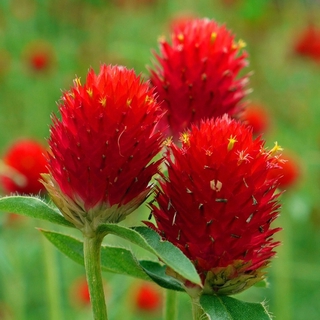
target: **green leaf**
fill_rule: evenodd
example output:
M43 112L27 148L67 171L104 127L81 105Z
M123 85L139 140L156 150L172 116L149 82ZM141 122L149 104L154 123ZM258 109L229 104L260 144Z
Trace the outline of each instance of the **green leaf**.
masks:
M24 215L29 217L48 221L57 224L69 227L74 227L74 225L65 219L60 213L57 208L54 208L41 199L37 197L25 196L9 196L7 197L0 198L0 210L6 212L19 214Z
M139 262L142 267L152 280L162 287L173 290L178 291L185 291L182 287L180 283L170 276L169 276L165 273L166 267L167 266L162 265L157 262L148 260L140 260Z
M144 271L130 251L124 248L116 247L102 246L101 251L101 266L102 270L114 273L128 275L146 280L151 280ZM53 244L62 252L70 258L79 264L84 265L83 242L73 237L64 234L51 231L44 230L40 230L52 244Z
M132 252L124 248L118 247L112 247L103 245L101 249L101 265L102 271L110 272L118 274L126 275L145 280L152 281L152 280L164 288L181 291L183 290L180 284L172 278L165 274L165 266L160 265L158 262L144 260L139 262L133 255ZM63 253L74 261L84 266L83 243L79 240L73 237L59 233L40 229L44 236Z
M209 320L270 320L271 318L263 303L251 303L242 301L226 296L203 295L200 299L200 303L203 309L209 318Z
M154 254L165 264L180 275L180 276L193 283L201 285L201 280L194 266L188 258L183 254L181 250L176 247L171 243L167 241L162 241L158 233L151 229L143 226L130 229L116 224L104 224L99 227L99 232L113 234L128 240L133 243Z

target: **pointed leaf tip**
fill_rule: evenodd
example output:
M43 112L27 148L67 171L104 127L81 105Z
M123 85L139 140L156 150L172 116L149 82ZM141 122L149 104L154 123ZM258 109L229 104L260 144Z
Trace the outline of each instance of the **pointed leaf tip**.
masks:
M58 210L52 207L47 203L43 200L37 197L27 196L8 196L6 197L0 198L0 211L14 213L19 214L33 218L49 221L50 222L68 227L75 227L60 214Z

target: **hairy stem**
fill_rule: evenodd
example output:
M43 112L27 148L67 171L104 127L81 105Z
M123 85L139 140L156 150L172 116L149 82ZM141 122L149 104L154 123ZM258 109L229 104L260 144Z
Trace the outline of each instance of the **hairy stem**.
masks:
M200 307L199 297L195 298L192 298L192 310L193 320L207 320L207 317L204 312L201 306Z
M84 258L86 273L87 281L89 289L92 308L94 320L107 320L107 309L106 305L101 272L101 245L103 237L100 235L96 234L92 236L86 236L84 233Z

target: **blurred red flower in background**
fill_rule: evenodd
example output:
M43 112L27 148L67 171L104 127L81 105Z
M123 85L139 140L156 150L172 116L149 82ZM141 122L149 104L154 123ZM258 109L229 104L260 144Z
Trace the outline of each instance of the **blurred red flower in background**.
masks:
M79 306L89 306L90 304L90 296L89 289L87 281L85 277L81 277L76 279L73 283L71 287L70 293L70 297L72 304Z
M160 310L162 303L162 294L157 285L153 283L147 282L139 282L134 285L134 303L135 307L138 311L149 312L156 312Z
M246 58L248 54L240 52L245 45L243 41L234 42L234 36L225 27L218 25L215 21L207 19L192 19L185 22L177 23L171 36L172 44L168 43L164 38L160 38L160 54L154 54L157 60L153 67L149 69L151 81L159 96L159 101L163 101L162 107L167 111L162 123L163 127L169 126L169 133L176 141L180 133L193 123L198 124L200 120L220 116L224 114L235 115L242 109L241 101L247 92L245 88L248 81L248 76L238 77L239 73L247 64Z
M45 72L51 70L55 62L55 58L54 49L51 44L43 40L39 40L29 43L25 49L24 54L24 58L29 69L35 72Z
M93 70L89 71L85 84L81 85L80 80L76 78L73 88L64 94L59 109L62 117L61 121L54 115L49 142L48 165L50 174L43 176L45 185L54 202L62 211L66 218L82 230L87 228L95 230L99 224L106 222L119 222L138 207L147 197L151 189L150 180L157 173L160 161L152 161L161 149L163 140L162 135L156 128L162 112L153 92L148 83L143 83L133 70L129 70L124 67L102 65L99 74L95 74Z
M36 194L46 189L44 187L40 181L41 173L47 172L46 166L47 162L44 155L46 151L45 147L37 141L29 139L22 139L15 142L8 148L3 156L3 163L5 167L1 171L1 183L5 193Z
M279 181L279 188L284 189L288 189L292 187L297 184L297 183L301 177L301 166L300 162L297 157L289 152L285 152L283 155L286 160L282 163L281 163L280 167L270 172L269 177L272 178L277 177L275 176L280 176Z
M266 109L263 105L256 103L252 103L247 106L241 115L240 118L242 121L252 128L253 134L257 136L266 132L267 132L270 126L271 120L270 116Z
M70 287L69 296L70 301L72 305L78 308L89 307L90 307L91 303L91 301L88 283L85 276L80 276L73 281ZM104 282L103 285L106 298L107 300L110 294L110 287L106 284L108 283Z
M36 70L38 70L45 69L48 63L48 59L47 55L42 52L36 52L38 53L34 53L30 58L31 66Z
M251 130L241 123L225 116L214 120L209 120L201 123L200 127L194 126L181 136L182 148L177 147L173 142L168 142L166 158L168 170L168 177L162 176L156 198L156 203L152 207L157 227L147 221L146 224L158 231L163 238L173 243L185 253L194 264L203 282L205 294L232 294L242 291L264 278L264 270L275 253L273 249L279 244L271 238L279 229L270 227L272 221L276 219L280 205L277 201L279 194L276 190L279 184L280 172L271 178L269 174L278 168L283 161L277 154L281 149L277 144L268 152L264 147L264 141L259 138L253 140Z
M314 24L310 23L302 32L295 41L294 48L295 51L298 55L305 56L309 57L318 62L320 62L320 29L315 26Z

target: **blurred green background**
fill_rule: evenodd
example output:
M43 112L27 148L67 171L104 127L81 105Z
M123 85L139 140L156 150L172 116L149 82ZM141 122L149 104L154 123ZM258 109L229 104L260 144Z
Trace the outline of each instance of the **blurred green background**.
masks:
M280 320L316 320L320 318L320 203L319 199L320 169L320 63L297 55L294 48L301 34L312 20L316 25L320 19L320 1L278 0L193 0L0 0L0 155L16 139L22 137L34 138L44 143L49 134L50 114L57 111L57 106L62 90L69 89L76 75L84 80L89 67L98 70L100 63L121 64L134 69L147 78L146 66L152 62L151 50L158 50L157 40L160 35L168 35L172 21L184 16L209 17L227 25L236 35L236 39L243 39L247 44L250 64L246 72L254 71L249 83L253 91L246 99L264 105L271 118L270 128L264 135L267 146L272 146L275 140L287 151L295 155L300 167L299 180L283 194L281 217L276 223L284 229L278 237L283 243L268 271L269 288L253 288L235 297L251 301L266 301L275 317ZM70 261L44 240L35 227L48 227L43 223L24 219L9 224L6 216L2 214L0 230L0 319L25 320L50 319L47 286L55 285L59 291L60 319L91 319L90 309L86 305L76 302L77 294L72 290L74 282L85 274L83 268ZM141 312L134 304L138 283L134 279L104 273L108 296L110 319L161 319L161 310ZM191 319L190 305L187 295L179 294L179 319ZM124 222L129 225L136 224L149 216L148 208L141 208ZM57 273L48 276L47 262ZM110 237L105 240L117 245L120 240Z

